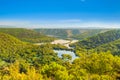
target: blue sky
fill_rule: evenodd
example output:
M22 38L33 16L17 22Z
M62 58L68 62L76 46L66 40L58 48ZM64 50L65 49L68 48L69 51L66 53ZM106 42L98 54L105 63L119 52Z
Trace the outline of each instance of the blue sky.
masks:
M33 27L72 27L118 27L120 26L119 21L120 23L120 0L0 0L0 25L11 25L16 26Z

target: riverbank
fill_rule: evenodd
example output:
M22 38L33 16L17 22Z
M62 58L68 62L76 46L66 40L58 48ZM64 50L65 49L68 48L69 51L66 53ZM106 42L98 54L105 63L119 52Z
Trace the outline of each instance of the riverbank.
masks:
M78 40L68 40L58 39L60 40L55 40L52 42L50 43L53 44L60 44L67 47L68 49L72 49L73 48L69 46L70 44L78 42Z
M74 49L68 45L70 45L70 44L78 42L78 40L70 40L58 39L59 40L55 40L49 43L52 44L59 44L64 46L68 48L69 49ZM34 45L42 45L47 43L34 43Z

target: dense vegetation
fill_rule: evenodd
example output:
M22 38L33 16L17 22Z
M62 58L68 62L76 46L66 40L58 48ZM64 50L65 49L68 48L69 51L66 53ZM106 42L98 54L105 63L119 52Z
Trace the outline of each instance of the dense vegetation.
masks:
M23 60L28 59L30 61L31 59L35 59L34 60L38 59L38 63L39 61L40 63L39 59L42 59L44 61L45 58L49 63L49 59L57 60L55 58L57 57L58 58L56 53L54 53L52 49L54 47L51 47L47 45L36 46L28 43L23 43L23 42L19 40L14 37L4 33L0 33L0 55L1 59L6 61L7 62L15 61L17 58L17 60L20 59L25 59ZM41 62L42 63L47 63L45 62ZM32 61L31 64L33 63ZM47 58L48 57L50 58Z
M110 31L106 31L108 32L101 33L97 35L90 37L78 42L79 43L75 43L75 45L83 48L89 49L94 48L103 44L108 43L112 41L116 40L120 38L120 30L112 30ZM74 44L73 43L73 45L74 45Z
M10 35L4 33L0 33L0 52L4 54L9 53L13 53L22 48L25 46L25 45L26 44L21 41Z
M104 52L108 51L108 50L112 52L112 54L116 55L120 55L120 39L113 41L99 46L94 49L97 51L104 51Z
M53 36L59 38L64 38L68 37L68 34L66 29L35 29L35 31L48 35Z
M42 33L46 35L54 36L55 37L65 39L77 39L81 40L91 36L95 35L99 33L102 33L108 31L108 29L35 29L35 31Z
M54 40L54 38L53 37L49 37L45 35L41 34L40 33L30 29L16 28L0 28L0 32L6 33L18 38L19 39L23 41L35 43L46 42L50 42Z
M80 34L73 35L72 38L80 40L82 40L89 37L96 35L100 33L103 33L110 30L97 29L92 29L94 30L88 30L84 31ZM81 31L82 31L82 30L81 29Z
M70 45L75 47L76 54L79 55L79 53L84 52L88 53L97 52L105 52L109 51L114 55L120 55L119 51L120 53L120 45L119 47L120 43L120 30L112 30L110 31L109 31L102 33L99 34L85 39L74 44L72 44Z
M117 55L111 55L113 54L112 49L114 51L118 49L119 49L119 45L120 41L119 36L119 30L113 30L103 33L99 34L96 36L91 37L86 39L86 43L87 44L83 43L85 40L78 42L81 44L76 44L77 52L79 57L77 58L72 62L70 62L71 58L71 56L66 54L62 55L62 59L57 56L57 53L54 53L53 49L57 49L62 48L60 49L65 49L66 47L60 45L44 44L39 46L24 42L23 42L16 38L8 34L4 33L0 33L0 80L115 80L120 79L120 57ZM91 40L91 42L95 42L94 44L92 43L88 45L89 40ZM92 47L95 43L100 45L98 45L94 47L96 48ZM115 53L119 54L119 50ZM97 51L95 50L100 50L102 51ZM102 43L100 42L103 41ZM89 49L91 50L86 50Z

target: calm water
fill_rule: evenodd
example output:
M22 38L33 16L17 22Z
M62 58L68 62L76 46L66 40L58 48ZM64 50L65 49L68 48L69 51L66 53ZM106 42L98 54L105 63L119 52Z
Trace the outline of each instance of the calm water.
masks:
M68 54L72 56L72 62L76 57L77 59L77 57L74 52L70 51L62 50L54 50L55 53L58 53L58 57L62 58L61 57L63 56L60 55L64 54Z

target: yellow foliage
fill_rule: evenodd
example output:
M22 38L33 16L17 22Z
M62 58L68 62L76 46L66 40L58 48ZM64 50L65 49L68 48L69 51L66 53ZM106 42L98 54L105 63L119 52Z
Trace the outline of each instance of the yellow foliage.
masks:
M42 75L41 74L36 72L35 68L31 67L33 68L28 68L27 71L27 73L20 73L19 70L20 70L19 67L19 62L15 62L13 65L12 63L8 69L9 73L2 76L1 74L0 76L1 80L43 80Z

